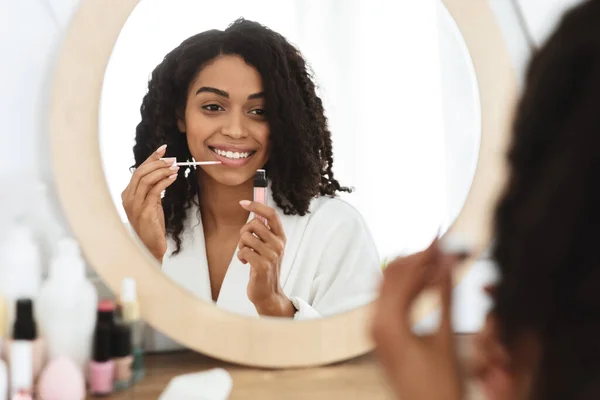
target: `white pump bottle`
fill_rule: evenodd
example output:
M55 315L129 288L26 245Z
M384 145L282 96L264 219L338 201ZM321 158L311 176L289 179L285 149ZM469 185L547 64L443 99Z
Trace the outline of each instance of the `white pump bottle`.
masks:
M42 284L39 294L36 310L40 333L45 337L49 361L61 356L67 357L77 365L84 374L91 354L93 335L96 322L96 312L98 300L98 295L95 287L86 277L85 263L82 257L77 243L73 238L64 237L58 241L57 252L50 264L48 279Z

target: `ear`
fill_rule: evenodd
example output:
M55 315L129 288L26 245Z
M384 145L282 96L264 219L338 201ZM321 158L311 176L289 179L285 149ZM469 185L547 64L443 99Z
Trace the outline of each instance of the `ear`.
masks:
M480 383L487 399L492 400L513 400L517 398L517 376L515 376L512 357L504 344L500 339L498 322L496 318L493 314L488 314L483 328L481 332L477 334L474 343L474 370L475 376Z
M186 127L185 122L181 119L178 118L177 121L177 126L179 131L183 133L186 133Z

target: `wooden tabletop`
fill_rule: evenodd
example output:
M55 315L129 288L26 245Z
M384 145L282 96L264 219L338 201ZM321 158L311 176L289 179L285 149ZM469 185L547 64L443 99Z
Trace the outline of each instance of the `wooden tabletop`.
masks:
M233 389L229 400L305 400L329 400L333 399L356 400L394 400L374 355L370 354L338 364L315 368L284 370L269 370L237 366L213 359L199 354L187 352L178 352L146 355L146 378L129 390L102 399L109 400L156 400L173 377L182 374L202 371L214 368L224 368L231 374L233 381ZM483 400L473 384L469 384L469 398L475 400ZM463 343L460 348L463 356L467 354L468 350Z

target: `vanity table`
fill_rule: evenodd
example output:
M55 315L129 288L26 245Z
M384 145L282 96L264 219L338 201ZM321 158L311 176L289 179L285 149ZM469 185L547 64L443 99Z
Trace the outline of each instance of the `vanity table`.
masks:
M279 400L283 399L290 400L302 399L319 400L339 399L352 400L393 400L394 396L384 378L375 355L371 353L348 361L323 367L303 369L274 370L250 368L233 365L192 352L185 351L159 354L149 354L146 358L146 378L131 389L102 399L108 400L153 400L157 398L172 378L178 375L217 368L225 368L233 378L233 389L229 400ZM462 361L469 358L472 336L456 336ZM468 385L468 400L485 400L472 381Z
M146 377L131 389L103 398L109 400L120 400L157 399L172 378L181 374L197 372L214 368L225 368L231 375L234 381L230 400L270 399L309 399L320 400L341 398L350 400L361 399L387 400L393 397L384 380L373 353L350 361L334 365L316 368L291 370L273 370L242 367L229 364L192 352L175 352L148 355ZM94 399L91 395L88 399Z

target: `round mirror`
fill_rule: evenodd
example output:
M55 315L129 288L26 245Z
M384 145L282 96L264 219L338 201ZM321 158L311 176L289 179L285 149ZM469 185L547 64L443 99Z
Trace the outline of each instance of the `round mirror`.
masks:
M336 2L270 1L252 2L234 1L205 11L206 3L195 1L145 1L140 2L128 19L115 44L105 75L100 106L100 148L108 187L121 218L152 250L159 248L162 271L192 293L226 309L246 315L256 315L255 304L246 297L253 265L242 263L235 247L243 241L239 233L253 215L235 203L252 192L254 172L263 168L278 181L268 186L267 205L277 213L286 240L283 255L279 261L281 290L312 307L313 315L332 315L367 303L374 299L380 266L393 255L410 253L424 248L436 234L445 232L462 209L476 169L481 130L480 106L474 69L463 38L446 8L439 1L413 8L410 26L393 22L396 6L374 7L359 1L349 1L341 12ZM297 90L306 78L314 82L306 94L296 94L280 85L265 85L265 80L286 72L275 65L276 57L288 57L279 51L233 50L255 40L261 46L274 46L269 31L246 22L228 26L239 17L257 22L282 35L289 50L298 49L311 74L288 74L284 79ZM222 165L182 166L173 185L168 180L169 168L140 168L139 177L132 173L163 142L169 144L163 157L178 157L178 161L218 161ZM288 109L278 108L277 100L250 97L265 92L265 87L283 97L297 96ZM331 165L334 179L328 179L328 167L319 176L327 185L315 184L307 189L310 172L325 163ZM162 201L165 212L155 210L153 188L165 189ZM175 75L184 73L182 63L192 63L193 74L179 80ZM277 119L284 123L266 140L262 136ZM158 244L154 231L167 236L166 255ZM274 58L263 65L253 65L255 53ZM166 219L166 230L151 223L156 215ZM151 180L154 173L159 176L146 188L136 180ZM222 49L210 54L211 40ZM194 130L186 130L181 123L200 125ZM168 111L163 116L150 115L160 108ZM331 189L338 184L353 191ZM270 156L260 153L271 144ZM322 153L319 158L310 153L312 148ZM177 106L187 120L177 116ZM299 206L312 200L311 208ZM332 146L319 144L323 140L332 142ZM328 193L340 199L331 202Z
M83 0L67 34L56 74L52 107L52 150L57 186L65 212L92 266L111 289L118 291L124 276L137 280L143 317L150 325L182 345L227 361L266 367L308 366L344 360L372 349L366 324L387 259L423 249L433 237L449 231L473 240L475 258L488 245L491 209L504 175L502 157L515 85L509 59L486 0L476 0L466 9L460 0L401 2L348 0L341 9L337 1L231 2L224 6L193 0ZM426 295L414 310L417 321L435 310L436 299ZM468 268L461 268L456 275L459 280Z

